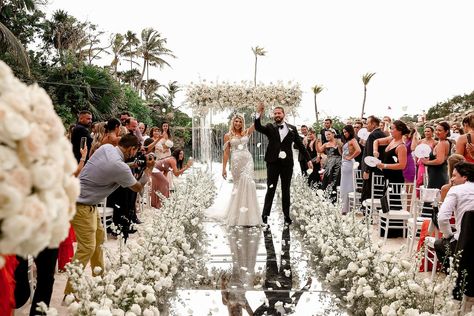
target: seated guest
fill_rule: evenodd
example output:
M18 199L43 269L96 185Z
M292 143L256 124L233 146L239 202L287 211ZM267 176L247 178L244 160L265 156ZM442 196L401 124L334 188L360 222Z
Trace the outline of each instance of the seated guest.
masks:
M102 244L104 240L104 229L98 214L96 205L100 203L116 189L120 186L127 187L136 192L140 192L148 180L148 175L154 166L154 161L147 161L147 170L139 180L135 179L130 168L125 162L128 159L135 156L141 145L137 137L133 135L126 135L121 138L117 147L110 144L106 144L101 146L88 161L79 176L80 186L80 194L76 203L76 213L71 222L77 238L77 250L72 261L79 261L85 268L90 261L93 275L95 275L94 268L97 267L104 268ZM74 290L71 283L68 281L64 294L72 293Z
M451 187L445 199L440 208L438 216L438 222L440 230L443 234L443 238L436 241L435 246L436 253L440 262L442 262L445 268L449 268L449 261L446 256L453 256L461 230L462 219L465 212L474 210L474 164L467 162L459 162L454 167L451 182L455 186ZM450 219L453 213L455 218L456 231L453 233L450 223Z
M462 155L456 154L452 154L448 159L448 174L450 179L452 178L454 166L458 163L462 161L465 161L465 159ZM440 192L440 202L443 202L449 190L453 185L452 181L450 181L450 182L442 186Z

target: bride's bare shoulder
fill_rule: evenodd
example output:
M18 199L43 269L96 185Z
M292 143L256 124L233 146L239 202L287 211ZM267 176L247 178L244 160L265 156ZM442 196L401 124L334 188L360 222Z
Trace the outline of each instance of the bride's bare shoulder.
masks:
M226 141L230 140L231 136L230 133L226 133L224 136L224 141Z

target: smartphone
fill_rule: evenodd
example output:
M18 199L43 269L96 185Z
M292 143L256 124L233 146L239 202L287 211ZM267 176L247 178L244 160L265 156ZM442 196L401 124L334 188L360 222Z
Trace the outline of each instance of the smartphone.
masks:
M81 137L80 148L81 149L83 149L86 145L87 141L87 137Z

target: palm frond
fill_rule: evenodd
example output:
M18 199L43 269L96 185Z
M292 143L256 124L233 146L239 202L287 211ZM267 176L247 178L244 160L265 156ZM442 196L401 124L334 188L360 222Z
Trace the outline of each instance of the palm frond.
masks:
M312 87L312 90L314 94L318 94L322 92L324 89L324 87L319 85L314 85L316 86Z
M5 51L11 54L15 59L19 65L23 68L28 75L30 74L29 60L24 47L11 31L2 23L0 21L0 48Z
M376 73L367 73L363 75L362 78L363 83L365 86L369 83L371 79Z

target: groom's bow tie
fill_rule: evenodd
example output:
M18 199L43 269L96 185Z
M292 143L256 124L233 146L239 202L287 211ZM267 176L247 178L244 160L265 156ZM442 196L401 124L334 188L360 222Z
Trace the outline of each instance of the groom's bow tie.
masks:
M280 125L278 125L278 127L279 129L283 129L284 127L284 125L282 124Z

